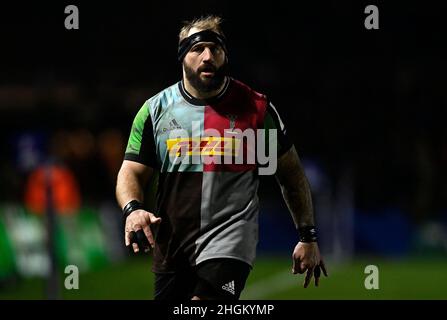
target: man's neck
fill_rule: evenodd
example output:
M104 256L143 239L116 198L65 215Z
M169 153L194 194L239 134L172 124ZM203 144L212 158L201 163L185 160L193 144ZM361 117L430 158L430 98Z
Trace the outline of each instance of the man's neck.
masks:
M228 80L226 76L224 80L219 88L215 90L208 92L204 92L196 90L186 78L187 77L183 77L183 81L185 90L191 95L195 98L198 99L202 100L211 98L218 95L223 89L226 84Z

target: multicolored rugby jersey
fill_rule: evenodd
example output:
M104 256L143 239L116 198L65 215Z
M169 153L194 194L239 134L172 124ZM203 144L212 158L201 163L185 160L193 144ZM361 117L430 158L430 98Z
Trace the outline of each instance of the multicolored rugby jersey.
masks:
M163 219L157 230L153 267L153 272L173 272L187 265L193 266L211 258L231 258L238 259L252 265L255 257L258 238L258 219L259 203L257 195L259 166L255 163L249 163L244 155L244 162L239 164L222 161L207 162L202 160L176 163L169 156L191 158L195 155L206 155L216 157L234 157L239 145L241 151L248 153L254 148L244 139L230 139L225 137L225 130L276 129L278 158L292 146L280 117L265 95L258 93L239 81L228 78L222 92L213 99L199 100L188 94L181 81L167 88L146 101L136 116L134 120L125 155L125 160L135 161L159 170L159 177L156 209L154 213ZM220 135L211 136L206 133L210 129L216 130ZM174 133L182 129L187 135L178 137Z

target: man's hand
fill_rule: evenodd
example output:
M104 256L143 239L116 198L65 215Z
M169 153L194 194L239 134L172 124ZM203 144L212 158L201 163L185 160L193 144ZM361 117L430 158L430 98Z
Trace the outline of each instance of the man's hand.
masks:
M315 280L315 286L318 286L321 272L322 270L326 278L328 275L324 263L320 255L318 244L315 242L304 243L299 241L294 250L292 257L293 261L292 272L294 274L302 274L307 271L306 276L304 282L304 288L307 288L311 280L314 274Z
M155 244L153 236L150 227L151 224L158 224L161 222L161 218L157 218L151 213L142 209L133 211L127 218L125 225L125 244L128 248L132 243L133 252L137 253L141 250L145 252L149 252L151 247L153 248Z

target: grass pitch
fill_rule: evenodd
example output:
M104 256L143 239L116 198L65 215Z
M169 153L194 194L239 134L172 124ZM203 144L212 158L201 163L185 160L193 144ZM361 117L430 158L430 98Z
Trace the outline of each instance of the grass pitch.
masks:
M286 258L259 257L249 277L241 299L249 300L253 299L292 300L317 299L341 300L348 299L358 300L371 299L447 299L447 260L433 259L411 259L395 261L373 258L357 259L351 263L339 264L328 263L329 278L322 277L319 288L312 286L306 289L302 287L304 275L291 275L291 262ZM80 273L79 290L67 290L63 287L65 274L61 274L61 298L66 299L151 299L153 295L153 275L150 270L151 262L149 258L131 258L124 262L86 273ZM16 281L5 283L0 287L0 299L45 299L45 283L43 279L21 279ZM364 270L367 265L376 265L379 270L379 289L366 290L364 283L367 275Z

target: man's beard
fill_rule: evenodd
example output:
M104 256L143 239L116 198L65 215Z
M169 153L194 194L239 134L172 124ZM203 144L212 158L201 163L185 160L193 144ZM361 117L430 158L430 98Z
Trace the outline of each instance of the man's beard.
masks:
M196 72L186 64L184 63L185 76L190 83L197 91L206 93L214 91L220 88L224 81L227 73L227 63L225 62L221 67L217 68L212 65L208 64L199 68ZM214 76L210 78L200 79L200 72L208 72L214 72Z

